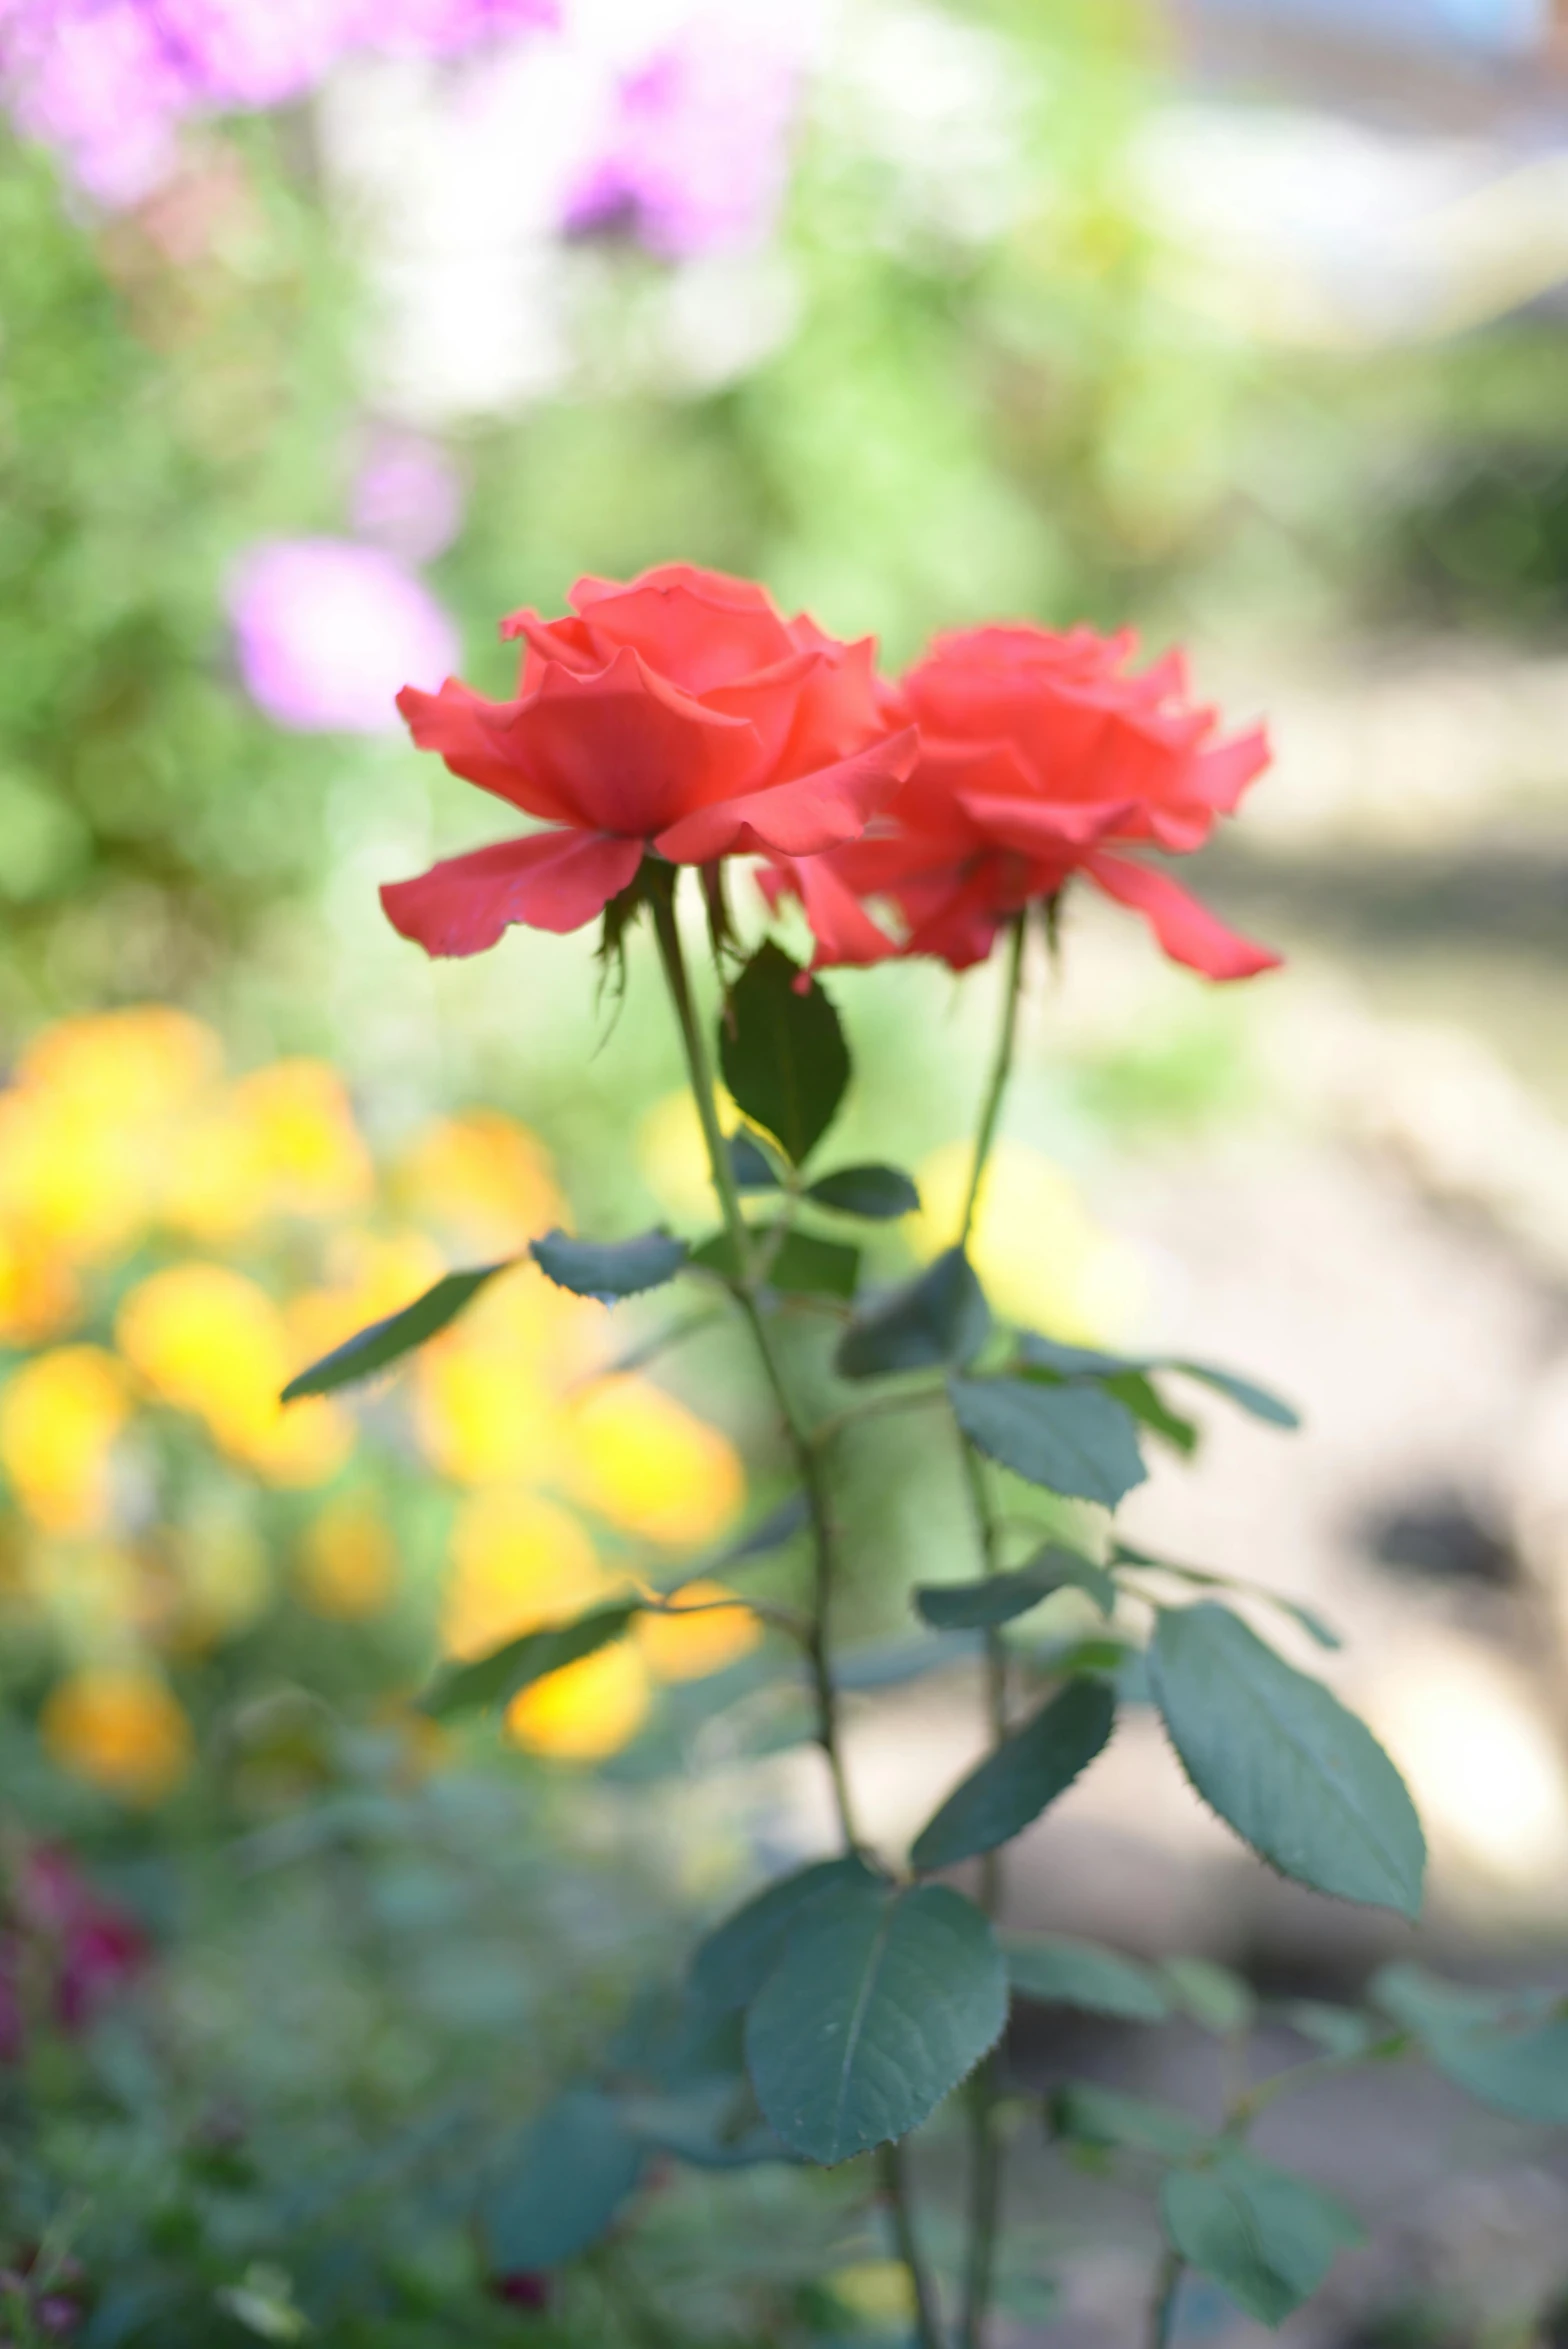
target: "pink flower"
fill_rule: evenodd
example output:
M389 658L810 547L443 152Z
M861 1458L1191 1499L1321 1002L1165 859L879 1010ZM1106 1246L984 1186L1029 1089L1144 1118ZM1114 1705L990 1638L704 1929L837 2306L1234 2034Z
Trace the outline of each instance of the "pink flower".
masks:
M231 587L230 608L241 675L252 700L278 724L298 730L372 734L396 730L396 695L411 679L434 688L457 665L458 641L453 623L416 576L383 551L346 541L321 538L271 542L255 548L245 559Z
M622 225L655 253L678 259L755 243L767 234L782 202L787 178L789 138L800 95L800 72L782 21L764 24L750 11L738 23L716 9L699 16L619 88L603 143L588 158L566 208L566 225L578 229Z

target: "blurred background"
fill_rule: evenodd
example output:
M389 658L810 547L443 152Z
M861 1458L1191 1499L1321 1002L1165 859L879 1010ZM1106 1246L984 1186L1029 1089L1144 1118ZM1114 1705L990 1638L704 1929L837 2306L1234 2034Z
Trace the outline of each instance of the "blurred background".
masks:
M377 1312L556 1221L607 1234L713 1215L667 1019L635 941L625 1001L603 997L587 943L518 933L477 964L430 966L383 924L375 887L496 829L396 725L392 693L448 674L509 692L499 615L673 556L743 572L899 665L937 628L1009 613L1187 643L1203 693L1272 727L1278 766L1197 880L1221 910L1288 953L1285 974L1225 992L1165 966L1122 916L1073 904L1063 974L1034 973L1020 1076L977 1247L1003 1308L1063 1336L1200 1351L1288 1392L1307 1420L1293 1442L1212 1412L1196 1466L1166 1461L1127 1512L1130 1537L1311 1599L1348 1635L1328 1669L1410 1775L1435 1851L1423 1933L1289 1893L1207 1820L1144 1716L1019 1849L1014 1921L1224 1961L1271 1995L1347 1996L1390 1954L1500 1980L1568 1972L1568 279L1568 20L1546 0L0 0L0 1696L0 2085L4 2322L16 2341L646 2344L671 2349L897 2338L880 2237L853 2179L681 2173L616 2250L568 2280L496 2272L469 2226L475 2177L543 2096L612 2039L635 2076L639 1984L673 1980L691 1924L825 1834L813 1762L735 1617L669 1627L551 1684L496 1738L440 1739L408 1706L437 1651L470 1654L602 1586L713 1549L784 1489L763 1413L721 1338L607 1379L614 1352L650 1331L518 1277L387 1393L278 1416L281 1380ZM1392 2078L1282 2111L1271 2143L1363 2201L1374 2232L1290 2341L1516 2349L1568 2339L1568 2146ZM878 1833L905 1836L977 1750L966 1675L899 1688L912 1581L969 1571L957 1483L891 1423L859 1439L849 1493L865 1698L853 1745ZM836 983L858 1058L846 1138L917 1171L927 1213L879 1245L888 1276L946 1243L994 1018L988 980L911 967ZM1006 2284L1008 2341L1106 2349L1131 2337L1154 2241L1139 2202L1064 2179L1034 2147ZM1039 2015L1014 2063L1211 2095L1206 2044ZM1263 2337L1195 2299L1192 2337Z

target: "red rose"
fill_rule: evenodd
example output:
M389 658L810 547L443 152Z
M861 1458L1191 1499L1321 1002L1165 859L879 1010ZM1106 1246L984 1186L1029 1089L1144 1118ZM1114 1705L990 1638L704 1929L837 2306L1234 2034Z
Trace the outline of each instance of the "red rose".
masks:
M419 747L438 750L451 770L550 827L438 864L421 878L384 887L381 898L394 927L435 955L467 956L492 946L512 922L563 933L586 924L632 881L649 848L671 863L705 865L736 852L806 859L855 840L909 772L916 752L912 730L893 731L878 694L871 640L842 644L803 617L787 622L758 585L674 563L625 584L586 578L571 591L576 616L549 621L525 610L502 624L526 645L518 699L491 703L453 679L435 696L407 688L398 700Z
M1163 869L1114 852L1134 844L1181 854L1199 847L1270 758L1261 729L1216 742L1217 713L1189 703L1184 659L1173 653L1140 674L1127 668L1136 643L1129 632L1106 638L1083 626L1062 634L1022 625L945 635L903 681L901 701L920 729L920 757L878 834L787 876L804 901L824 962L871 962L894 952L934 955L960 970L984 958L1007 919L1032 901L1053 896L1075 872L1146 917L1164 952L1214 978L1239 978L1273 966L1278 957L1229 931ZM890 900L908 930L897 949L869 919L862 900Z

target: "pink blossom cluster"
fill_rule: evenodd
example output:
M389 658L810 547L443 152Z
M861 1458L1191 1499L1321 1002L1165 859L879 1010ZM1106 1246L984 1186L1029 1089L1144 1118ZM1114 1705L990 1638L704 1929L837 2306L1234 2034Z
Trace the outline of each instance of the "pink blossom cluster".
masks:
M110 207L136 202L168 176L176 159L178 127L191 116L273 107L304 95L341 58L359 50L441 57L556 20L556 0L0 0L0 91L21 130L60 151L82 188Z

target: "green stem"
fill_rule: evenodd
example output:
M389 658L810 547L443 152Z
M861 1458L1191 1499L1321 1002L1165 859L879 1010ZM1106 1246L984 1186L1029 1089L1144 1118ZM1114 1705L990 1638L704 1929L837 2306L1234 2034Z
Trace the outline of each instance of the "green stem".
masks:
M978 1129L970 1182L964 1209L959 1245L967 1248L972 1232L984 1175L994 1142L1014 1058L1018 1010L1021 997L1027 916L1022 911L1013 918L1008 966L1004 983L1003 1018L998 1044Z
M727 1145L718 1119L713 1068L702 1023L696 1012L675 913L675 869L651 867L648 892L663 969L682 1038L690 1083L705 1140L711 1173L737 1269L732 1288L748 1326L783 1425L810 1514L815 1554L813 1603L806 1652L816 1695L818 1740L826 1760L845 1847L852 1851L860 1847L839 1732L837 1697L830 1664L830 1620L835 1574L835 1535L822 1458L794 1402L769 1325L758 1300L751 1233L745 1223Z
M779 1412L808 1505L814 1540L813 1600L805 1645L816 1692L819 1742L826 1761L846 1851L860 1848L839 1729L837 1693L831 1670L830 1619L835 1578L836 1545L822 1449L798 1411L757 1294L758 1275L725 1140L717 1116L713 1070L702 1025L695 1010L675 913L675 875L654 869L649 894L662 964L679 1027L712 1172L736 1266L734 1289ZM900 2149L891 2144L883 2149L881 2169L900 2258L907 2271L916 2310L920 2349L945 2349L940 2313L916 2238L912 2205Z
M1166 2248L1157 2271L1148 2331L1149 2349L1169 2349L1174 2337L1174 2321L1185 2262L1175 2248Z
M944 2330L935 2287L927 2271L914 2230L913 2209L902 2144L890 2142L879 2148L878 2163L884 2193L892 2218L898 2256L908 2275L914 2302L916 2336L921 2349L944 2349Z
M999 2124L1000 2066L994 2050L977 2070L967 2098L970 2146L967 2247L959 2338L961 2349L983 2349L994 2286L1004 2187L1004 2151ZM1021 912L1013 918L999 1037L982 1109L959 1245L968 1246L1013 1064L1023 975L1027 917ZM961 1439L961 1452L975 1526L982 1579L992 1577L999 1563L998 1536L980 1459L966 1439ZM993 1751L1008 1733L1007 1648L999 1630L985 1632L986 1720ZM1002 1856L993 1850L981 1860L980 1899L985 1914L995 1922L1003 1906Z
M999 2126L1000 2066L994 2050L977 2070L968 2093L968 2115L970 2147L967 2244L959 2341L962 2349L982 2349L993 2292L1004 2185L1004 2151ZM994 1750L1008 1731L1007 1649L1000 1633L993 1628L985 1634L985 1681L987 1730ZM983 1578L997 1571L998 1542L980 1460L966 1441L960 1447L975 1521ZM980 1862L980 1905L994 1922L1001 1913L1003 1898L1002 1856L992 1850Z

